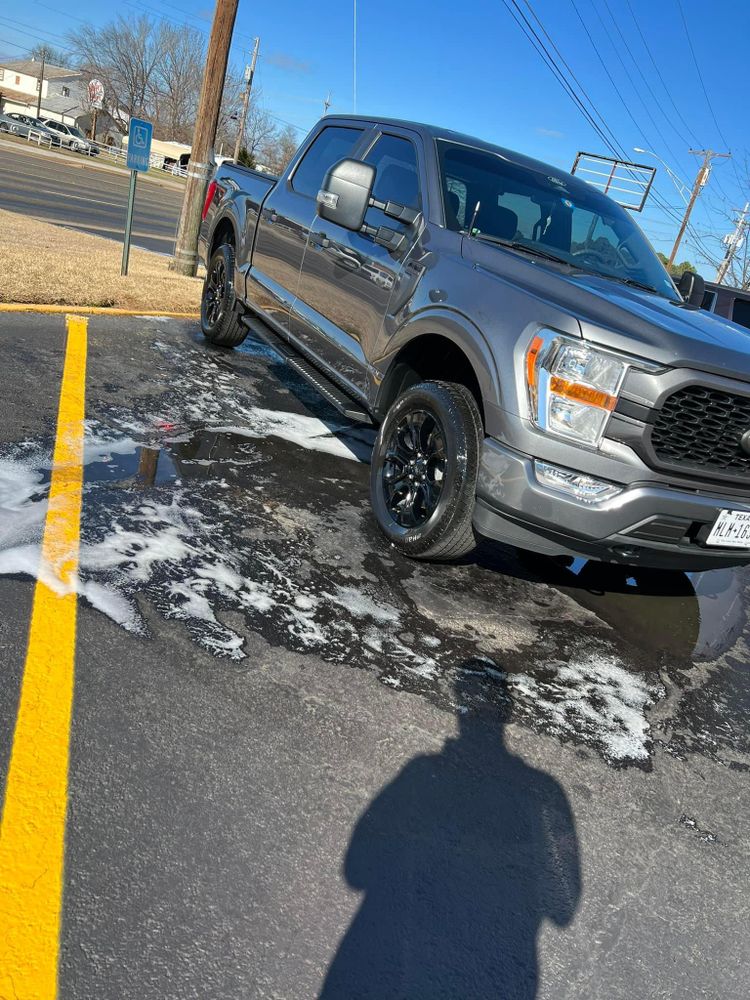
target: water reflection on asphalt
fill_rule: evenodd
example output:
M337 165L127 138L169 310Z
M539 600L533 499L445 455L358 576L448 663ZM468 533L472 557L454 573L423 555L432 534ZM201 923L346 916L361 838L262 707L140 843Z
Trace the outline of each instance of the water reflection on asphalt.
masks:
M746 722L750 709L744 629L748 570L722 570L693 574L628 569L584 560L550 559L485 541L460 564L434 565L402 559L378 532L370 512L368 482L372 430L347 424L289 371L274 352L250 339L234 354L156 339L148 341L136 398L123 407L118 393L90 404L79 593L85 600L146 642L161 618L179 621L196 644L238 669L252 669L247 650L257 636L270 646L372 672L388 687L424 696L450 711L467 707L455 704L458 675L468 662L488 702L512 702L513 719L542 733L592 746L610 762L647 766L656 744L676 756L695 750L737 767L750 749ZM47 482L42 447L31 442L19 464L8 466L15 477L22 466L41 483ZM10 573L23 566L17 541L15 555L5 554ZM44 492L30 499L42 523Z
M647 656L632 661L631 668L654 669L667 664L682 664L697 659L716 659L736 642L744 623L742 584L744 570L722 569L689 574L612 565L584 559L557 559L520 552L520 564L539 582L551 585L593 614L627 642ZM179 440L156 447L141 446L131 453L110 456L110 461L91 464L86 471L87 481L110 482L118 480L142 489L178 482L222 480L240 488L256 488L267 460L252 442L239 433L200 429ZM318 499L321 507L328 502L336 503L336 477L331 477ZM298 475L285 484L288 492L308 491L308 487Z

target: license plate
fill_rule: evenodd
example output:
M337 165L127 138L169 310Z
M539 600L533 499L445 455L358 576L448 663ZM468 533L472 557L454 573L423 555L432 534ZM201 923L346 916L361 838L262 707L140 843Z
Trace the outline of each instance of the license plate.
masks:
M750 512L729 510L721 510L706 540L706 545L741 548L750 548Z

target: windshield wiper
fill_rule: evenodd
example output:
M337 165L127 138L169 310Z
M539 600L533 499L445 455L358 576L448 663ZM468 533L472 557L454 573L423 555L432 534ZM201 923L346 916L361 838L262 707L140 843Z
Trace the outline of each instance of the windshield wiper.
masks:
M619 276L605 272L592 272L618 282L663 296L659 290L653 286L633 278Z
M527 253L545 259L564 264L573 268L578 267L566 259L551 253L543 249L520 242L507 240L487 234L481 233L475 233L474 238L514 250Z

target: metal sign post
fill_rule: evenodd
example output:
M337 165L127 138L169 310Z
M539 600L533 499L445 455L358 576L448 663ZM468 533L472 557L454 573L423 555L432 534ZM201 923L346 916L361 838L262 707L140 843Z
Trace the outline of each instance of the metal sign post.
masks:
M124 240L121 275L127 275L129 258L133 213L137 176L138 172L147 172L150 166L150 153L153 127L151 123L137 118L131 118L129 128L127 155L127 167L131 170L131 174Z

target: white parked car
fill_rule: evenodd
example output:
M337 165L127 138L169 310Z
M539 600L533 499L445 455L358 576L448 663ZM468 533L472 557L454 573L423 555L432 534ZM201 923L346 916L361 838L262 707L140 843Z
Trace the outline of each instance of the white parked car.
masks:
M75 151L85 153L89 155L98 155L98 147L85 137L81 130L74 126L70 126L44 117L41 122L48 128L59 134L62 145L67 147Z

